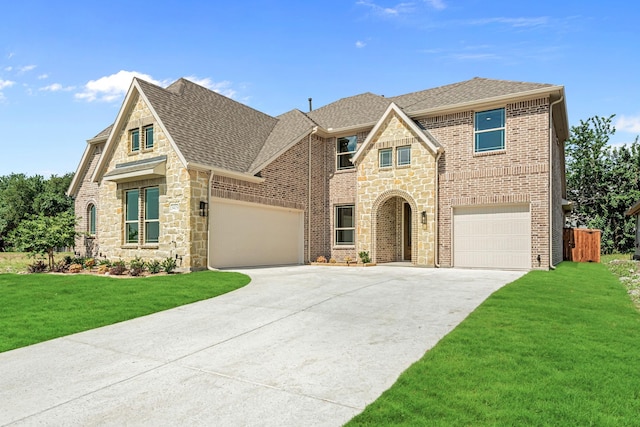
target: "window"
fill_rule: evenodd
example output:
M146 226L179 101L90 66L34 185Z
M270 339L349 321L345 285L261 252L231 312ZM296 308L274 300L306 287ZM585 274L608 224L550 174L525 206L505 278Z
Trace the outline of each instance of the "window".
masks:
M501 150L505 149L505 112L504 108L480 112L475 113L475 144L474 151L478 153L490 151Z
M139 227L139 190L130 190L126 192L125 203L125 243L138 243Z
M355 244L355 232L354 209L354 205L345 205L341 206L336 206L335 215L335 245L351 245Z
M94 236L95 236L96 232L96 208L94 204L90 204L88 207L88 230L89 235Z
M411 146L403 146L397 148L397 165L399 166L410 165L411 163Z
M349 136L345 137L337 138L337 169L349 169L354 167L350 160L355 152L357 147L357 136Z
M144 244L159 243L159 233L160 229L159 214L159 187L150 187L143 190L139 189L130 190L126 192L125 201L125 244L138 244L140 241L140 235L142 230ZM139 210L142 201L143 213ZM144 196L141 201L140 195Z
M393 149L390 148L386 149L380 149L379 152L379 166L380 168L387 167L391 167L392 165L392 150Z
M130 136L131 152L136 152L140 150L140 134L138 129L135 129L130 131Z
M144 145L145 149L152 149L154 145L154 139L153 126L147 126L143 129L144 133Z
M145 243L158 243L159 239L159 188L155 187L156 188L149 188L145 189L144 202L144 239Z

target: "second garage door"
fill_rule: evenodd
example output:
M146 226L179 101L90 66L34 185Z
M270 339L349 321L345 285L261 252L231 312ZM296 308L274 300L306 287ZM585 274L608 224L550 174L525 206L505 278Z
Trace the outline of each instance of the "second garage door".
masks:
M294 264L303 264L304 251L303 246L304 221L303 212L299 210L280 208L257 204L238 202L221 199L212 199L210 207L210 265L216 268Z
M502 205L498 206L458 207L453 210L453 250L454 258L453 262L455 267L488 268L523 269L531 269L531 225L529 205Z

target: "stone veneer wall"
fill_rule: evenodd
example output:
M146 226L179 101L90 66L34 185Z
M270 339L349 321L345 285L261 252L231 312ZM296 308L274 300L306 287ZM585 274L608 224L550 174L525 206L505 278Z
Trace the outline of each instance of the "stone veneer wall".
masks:
M532 267L538 267L537 256L541 257L541 269L549 265L549 216L548 212L549 194L549 162L548 158L549 144L549 103L548 98L543 98L506 104L506 121L505 150L479 154L474 154L474 112L470 111L423 118L419 120L438 140L444 146L444 153L439 162L439 251L440 265L446 267L453 265L452 233L453 207L460 206L522 203L530 204L531 220Z
M358 162L357 169L357 219L358 251L368 251L374 262L396 261L402 259L402 248L397 238L401 238L402 208L387 202L392 198L399 198L410 204L412 215L412 263L419 265L433 266L435 262L435 196L436 166L434 154L428 149L396 114L392 114L383 123ZM407 166L397 166L396 147L411 145L411 164ZM393 167L379 168L378 150L382 148L393 148ZM418 218L422 211L426 211L427 223L423 225ZM397 239L393 239L387 227L392 228Z
M93 257L98 256L100 252L99 237L99 230L98 226L100 222L99 184L90 180L96 167L105 144L101 143L92 144L88 147L90 159L88 166L84 171L81 171L82 175L74 203L75 214L78 221L75 229L81 234L75 238L75 250L83 256ZM87 234L89 230L88 217L88 208L90 204L96 205L96 236L90 236Z
M185 270L202 267L200 260L203 254L197 253L195 265L192 260L192 251L195 247L202 248L192 241L202 235L202 226L199 232L189 233L189 226L199 220L192 217L197 215L192 198L192 184L190 174L184 167L161 128L153 120L153 116L143 100L138 97L129 113L127 122L115 136L117 143L107 168L108 172L118 164L151 158L163 155L167 156L165 177L117 184L110 181L103 180L100 187L99 231L101 251L106 258L129 260L137 256L147 260L179 256L178 268ZM160 190L160 229L159 242L155 244L124 244L123 232L124 228L124 197L126 189L141 188L158 186ZM144 126L150 124L154 124L154 149L133 153L129 153L129 129ZM202 173L195 173L194 180L197 187L202 185Z

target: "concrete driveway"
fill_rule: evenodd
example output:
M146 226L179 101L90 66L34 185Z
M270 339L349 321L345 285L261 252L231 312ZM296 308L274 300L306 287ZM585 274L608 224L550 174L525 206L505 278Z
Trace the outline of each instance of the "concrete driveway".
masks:
M523 272L417 268L397 266L362 268L300 266L242 270L254 279L248 286L217 298L0 354L0 425L104 425L339 426L351 419L394 383L399 375L451 330L495 290L523 275Z

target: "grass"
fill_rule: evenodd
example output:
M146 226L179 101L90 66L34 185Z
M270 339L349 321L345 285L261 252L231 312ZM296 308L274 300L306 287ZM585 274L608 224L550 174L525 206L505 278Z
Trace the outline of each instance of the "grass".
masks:
M210 298L238 289L249 282L249 277L238 273L205 271L185 274L140 278L114 278L88 275L14 274L0 274L0 352L9 350L74 333L131 319L197 301Z
M640 316L618 279L601 264L565 263L552 272L534 271L496 292L460 325L400 376L395 384L347 425L352 426L400 425L405 426L484 426L542 425L621 426L640 425Z

